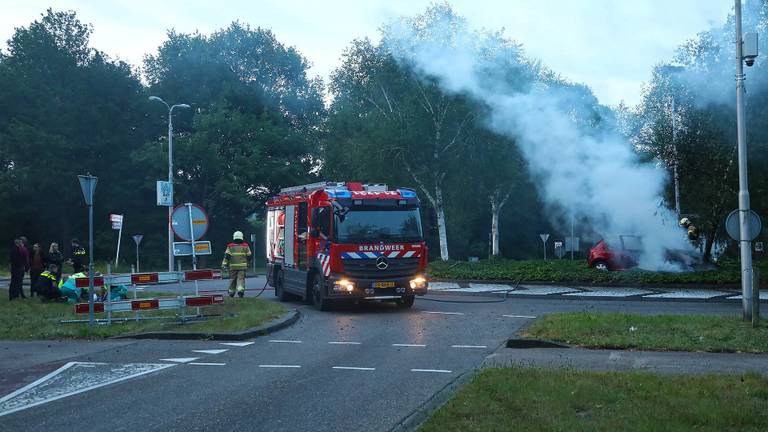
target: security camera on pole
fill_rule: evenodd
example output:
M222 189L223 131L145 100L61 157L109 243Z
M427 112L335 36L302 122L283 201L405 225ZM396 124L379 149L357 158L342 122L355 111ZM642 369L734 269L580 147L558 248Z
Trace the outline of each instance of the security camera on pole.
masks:
M745 96L743 63L752 66L757 55L757 34L747 34L743 39L742 34L742 17L741 0L735 0L736 88L737 129L738 147L739 187L738 201L739 205L739 221L740 233L739 237L740 249L741 274L743 317L744 321L751 321L753 302L752 296L753 280L753 271L750 232L750 200L748 188L746 135L745 114Z

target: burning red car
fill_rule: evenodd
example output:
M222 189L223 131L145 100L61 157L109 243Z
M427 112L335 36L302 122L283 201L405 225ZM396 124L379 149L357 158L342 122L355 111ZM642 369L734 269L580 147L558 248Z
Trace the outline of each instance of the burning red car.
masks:
M618 242L610 244L604 240L600 240L595 246L591 248L588 258L588 267L605 271L622 270L632 268L638 266L638 258L642 250L642 245L640 237L631 235L619 235Z

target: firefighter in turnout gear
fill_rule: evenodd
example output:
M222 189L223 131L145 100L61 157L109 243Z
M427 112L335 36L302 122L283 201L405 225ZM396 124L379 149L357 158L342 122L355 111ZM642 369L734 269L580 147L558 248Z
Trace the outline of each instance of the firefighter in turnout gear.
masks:
M679 221L680 226L686 229L688 238L692 242L697 242L699 239L699 230L686 216Z
M244 240L242 231L236 231L233 235L233 242L227 245L224 258L222 264L222 269L229 271L230 276L229 293L230 297L234 297L235 293L242 298L245 291L245 280L246 272L251 251L248 244Z

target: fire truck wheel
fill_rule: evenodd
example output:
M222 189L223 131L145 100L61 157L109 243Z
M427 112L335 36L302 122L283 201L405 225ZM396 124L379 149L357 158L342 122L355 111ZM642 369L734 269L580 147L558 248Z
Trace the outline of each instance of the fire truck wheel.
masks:
M288 293L285 292L284 287L284 276L282 271L278 271L276 276L275 285L275 296L281 301L285 301L289 300Z
M329 309L330 302L325 296L323 291L324 283L324 278L319 274L315 274L313 281L312 288L312 298L315 308L321 311L325 311Z
M411 296L407 296L397 299L396 301L397 305L402 308L409 308L413 306L415 300L415 296L413 295L409 295Z

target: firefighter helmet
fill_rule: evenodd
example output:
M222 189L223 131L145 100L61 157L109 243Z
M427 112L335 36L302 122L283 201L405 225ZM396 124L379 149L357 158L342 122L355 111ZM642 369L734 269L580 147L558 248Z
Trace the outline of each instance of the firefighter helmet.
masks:
M242 232L240 231L236 231L233 235L233 240L241 240L241 242L244 238L244 236Z
M681 226L686 227L691 224L690 220L686 217L685 217L681 219L679 223L680 225Z

